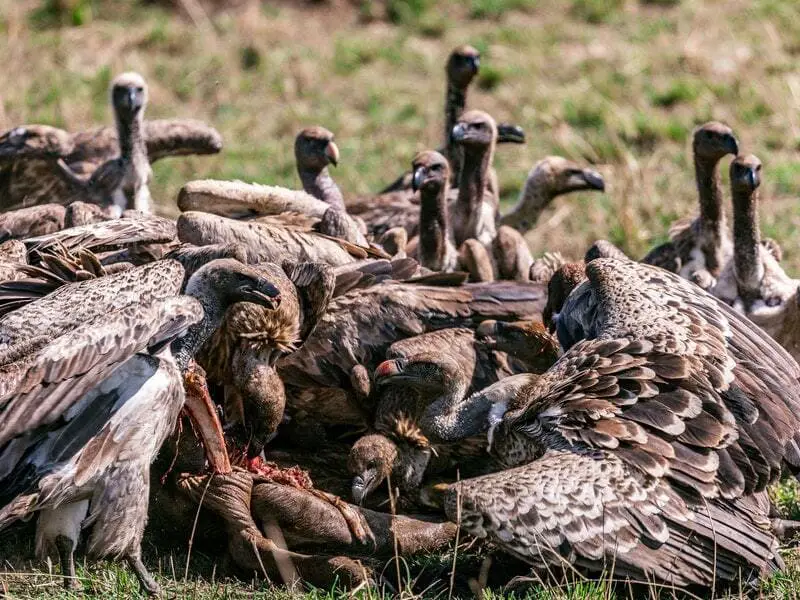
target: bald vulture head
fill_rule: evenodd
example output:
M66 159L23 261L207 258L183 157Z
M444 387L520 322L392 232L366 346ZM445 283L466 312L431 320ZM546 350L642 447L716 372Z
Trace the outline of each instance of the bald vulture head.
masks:
M361 504L365 498L381 485L391 473L398 456L398 449L394 442L384 435L378 434L371 434L363 437L356 441L352 448L348 458L348 470L354 475L351 489L354 502Z
M452 51L446 65L446 73L449 84L461 90L465 90L469 85L478 72L480 63L480 52L472 46L464 45L456 48Z
M526 191L530 186L546 191L548 196L555 197L559 195L582 190L590 190L605 191L605 183L603 177L598 172L588 168L584 168L572 161L560 156L547 156L536 163L530 171L525 184Z
M432 193L438 193L444 185L449 184L450 172L450 168L447 160L443 155L435 151L427 150L419 153L415 156L412 162L412 170L413 174L412 187L414 191L429 191Z
M323 127L315 126L303 129L296 137L294 149L296 162L298 170L320 171L330 164L337 167L339 159L339 151L334 141L334 134Z
M493 145L496 142L498 133L496 122L488 113L478 110L471 110L464 113L454 127L452 133L452 137L453 141L465 147L484 147Z
M702 125L695 130L693 136L693 149L695 156L716 162L728 154L737 155L739 151L738 141L735 136L731 128L719 122L712 121Z
M742 192L741 195L734 194L734 202L738 198L750 199L744 194L750 194L760 186L762 165L760 159L754 155L750 154L745 156L738 156L731 162L730 169L730 177L732 190L735 192Z
M126 119L131 119L143 112L148 100L148 90L147 85L144 79L140 74L133 72L126 72L116 77L111 83L110 91L112 104L117 114Z

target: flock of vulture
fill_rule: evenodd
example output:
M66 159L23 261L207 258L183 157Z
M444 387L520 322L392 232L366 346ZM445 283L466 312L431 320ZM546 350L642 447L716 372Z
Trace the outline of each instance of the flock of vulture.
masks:
M800 469L800 301L797 282L783 273L779 243L760 237L757 217L761 162L741 152L732 129L716 121L700 126L692 136L700 215L674 224L668 241L637 262L606 241L597 241L577 263L551 253L534 261L523 238L553 197L577 190L605 190L602 176L561 157L546 157L533 166L513 211L500 215L493 158L498 142L524 143L523 130L466 107L467 89L480 68L478 51L468 46L455 49L448 59L444 147L418 153L405 173L379 195L347 199L330 174L341 158L330 131L312 126L298 133L294 149L302 190L215 180L189 181L178 194L178 220L155 216L148 187L151 161L170 156L219 152L222 142L216 130L194 120L146 121L147 85L141 76L128 72L113 80L110 97L117 126L73 134L41 124L17 127L0 136L0 526L36 517L36 553L59 562L66 586L79 588L73 554L125 560L149 594L160 588L141 560L141 544L146 522L178 546L213 538L232 568L288 581L356 586L377 580L380 558L440 550L453 544L458 530L545 573L567 569L677 587L710 589L747 584L783 567L777 544L795 525L779 518L766 493L771 483ZM729 154L733 231L728 231L718 168Z

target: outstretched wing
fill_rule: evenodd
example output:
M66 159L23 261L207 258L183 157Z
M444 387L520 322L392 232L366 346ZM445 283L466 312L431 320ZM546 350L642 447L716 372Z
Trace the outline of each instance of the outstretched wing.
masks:
M102 430L118 408L122 397L133 397L159 361L143 354L143 360L155 363L127 370L124 377L113 378L137 353L169 343L202 317L202 308L198 301L185 295L130 306L102 315L27 354L15 362L4 365L0 371L0 482L4 492L0 496L0 505L4 505L18 494L26 491L48 469L71 458Z
M515 401L501 427L505 442L547 448L555 438L574 448L605 450L652 477L666 477L685 499L698 503L720 495L730 499L761 490L778 477L784 463L796 468L799 396L798 367L785 351L750 322L692 284L662 270L627 261L597 259L587 266L588 281L573 292L558 319L561 342L568 347L577 336L590 338L573 344L555 366Z

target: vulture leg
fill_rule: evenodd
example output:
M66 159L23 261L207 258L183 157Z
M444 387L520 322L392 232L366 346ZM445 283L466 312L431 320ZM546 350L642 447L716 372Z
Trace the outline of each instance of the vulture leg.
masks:
M60 535L55 538L55 545L59 555L61 570L64 582L64 587L69 590L78 591L82 589L81 583L76 577L74 562L74 552L75 544L68 536Z
M142 561L139 552L126 555L126 560L138 579L141 587L149 596L159 596L161 591L159 585L148 571Z

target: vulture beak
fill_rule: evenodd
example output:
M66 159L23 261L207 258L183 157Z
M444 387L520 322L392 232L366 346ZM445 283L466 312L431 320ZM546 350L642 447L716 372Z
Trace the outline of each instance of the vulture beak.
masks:
M393 360L387 360L378 365L374 373L374 380L377 385L383 385L389 383L394 379L403 375L403 368L405 365L405 361L401 359L397 359Z
M605 191L605 183L601 174L591 169L584 169L579 176L580 188L591 189L601 191Z
M728 153L735 156L739 154L739 148L738 141L734 135L726 135L724 139L724 147Z
M474 73L477 73L479 69L480 65L480 60L479 56L474 56L469 58L469 64Z
M760 183L760 177L758 172L754 168L749 168L746 175L748 184L751 189L755 189L759 187Z
M280 306L281 300L280 292L273 284L260 284L259 289L249 285L245 285L239 288L239 297L240 301L249 302L261 305L271 310L275 310Z
M232 471L223 434L223 429L214 405L209 394L204 373L193 361L184 376L185 396L185 408L194 427L200 436L209 462L216 473L228 474Z
M498 133L498 143L511 143L524 144L526 141L525 131L521 127L513 124L505 123L501 123L497 125Z
M367 469L362 474L354 476L352 484L351 492L354 502L360 506L374 487L376 480L377 474L375 469Z
M338 166L339 156L339 150L336 144L332 140L328 142L325 151L325 155L330 163L334 166Z
M457 143L463 141L466 137L467 133L466 128L463 123L457 123L453 128L451 133L451 137L452 141Z
M423 166L416 168L413 174L412 183L412 188L415 192L420 190L424 181L425 177L427 173L427 168Z

